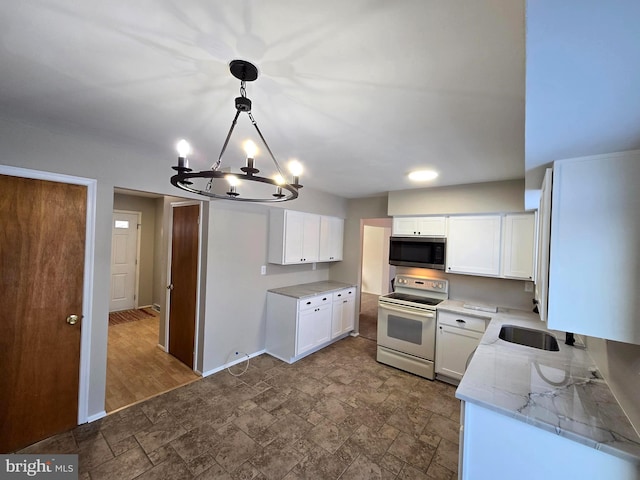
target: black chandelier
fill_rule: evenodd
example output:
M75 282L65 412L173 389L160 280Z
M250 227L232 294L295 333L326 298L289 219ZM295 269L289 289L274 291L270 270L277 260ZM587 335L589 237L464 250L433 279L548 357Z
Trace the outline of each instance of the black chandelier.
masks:
M231 74L240 80L240 96L235 99L236 113L222 148L218 159L209 170L195 172L190 169L187 157L192 150L186 140L178 141L178 165L171 167L178 172L171 177L171 183L182 190L209 197L222 199L253 202L278 202L292 200L298 197L298 192L303 187L299 183L299 178L302 172L302 167L298 161L290 161L289 168L293 181L287 182L281 168L261 132L251 112L252 101L246 96L246 83L258 79L258 69L248 61L240 60L232 60L229 65ZM244 142L245 151L247 155L246 166L240 168L242 173L238 173L221 169L222 159L241 112L246 112L259 137L270 156L275 166L275 174L271 178L257 175L260 171L255 166L256 145L250 140ZM275 187L275 192L269 197L242 197L237 190L243 181L259 182ZM203 191L194 186L193 179L208 179ZM226 180L227 186L221 189L215 186L222 182L213 183L215 179Z

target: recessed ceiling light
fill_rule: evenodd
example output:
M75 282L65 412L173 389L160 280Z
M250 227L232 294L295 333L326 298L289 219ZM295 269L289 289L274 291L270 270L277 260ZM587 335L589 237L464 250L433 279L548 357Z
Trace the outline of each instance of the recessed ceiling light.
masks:
M432 180L438 177L438 173L433 170L418 170L409 173L408 176L410 180L415 181L427 181Z

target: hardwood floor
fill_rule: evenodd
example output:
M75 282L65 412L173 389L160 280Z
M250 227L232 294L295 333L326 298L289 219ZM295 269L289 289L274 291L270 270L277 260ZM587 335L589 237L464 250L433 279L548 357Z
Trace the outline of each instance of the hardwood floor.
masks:
M152 397L201 378L184 364L158 347L159 316L149 318L109 327L105 407L108 413Z

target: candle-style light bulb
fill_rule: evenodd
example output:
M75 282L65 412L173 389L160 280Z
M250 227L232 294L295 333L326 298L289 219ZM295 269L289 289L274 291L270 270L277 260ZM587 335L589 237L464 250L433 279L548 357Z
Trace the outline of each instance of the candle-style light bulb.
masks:
M178 154L178 168L189 168L187 156L191 153L191 147L189 143L185 139L181 139L177 144L176 147Z
M177 143L176 147L179 157L186 158L191 152L191 147L189 143L184 139L182 139Z
M275 184L282 185L286 183L286 182L284 178L281 174L278 173L273 176L273 180L277 183Z
M247 140L243 143L243 147L247 156L247 158L255 158L255 156L257 152L257 147L255 143L251 140Z
M303 170L303 166L302 165L299 161L294 159L289 162L288 167L290 172L293 176L298 177L302 174Z
M226 192L228 196L234 197L238 196L237 190L236 186L240 184L240 180L234 175L229 174L225 176L225 178L229 184L230 186L229 191Z
M303 171L303 166L298 160L294 159L288 163L288 168L290 172L293 176L293 180L292 185L298 189L302 188L302 185L299 184L299 178Z
M230 186L234 187L239 185L240 181L235 175L226 175L225 178L229 184Z
M249 175L252 175L260 171L254 168L254 158L257 152L257 147L254 142L250 140L246 140L243 144L244 149L247 156L246 163L246 167L241 168L241 170Z

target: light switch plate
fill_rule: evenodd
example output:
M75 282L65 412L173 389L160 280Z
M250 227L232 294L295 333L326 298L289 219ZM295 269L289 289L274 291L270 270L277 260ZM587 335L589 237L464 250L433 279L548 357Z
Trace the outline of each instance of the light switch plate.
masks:
M261 268L261 272L260 270L261 275L266 275L266 265L262 265Z

